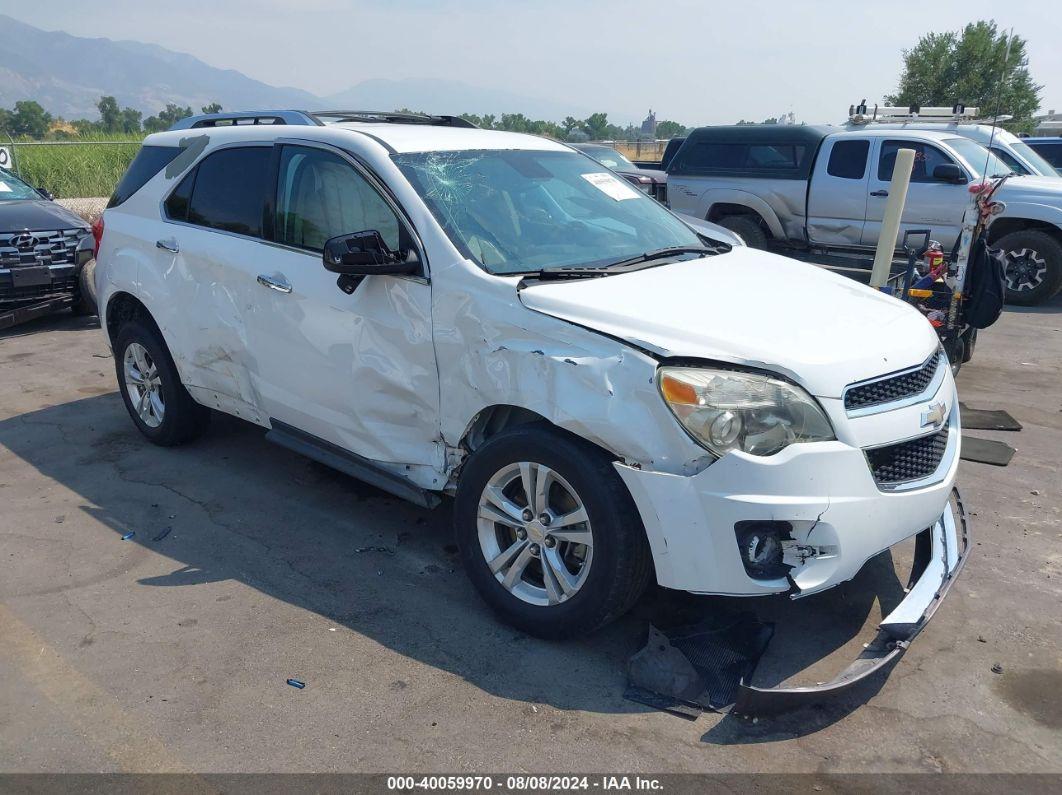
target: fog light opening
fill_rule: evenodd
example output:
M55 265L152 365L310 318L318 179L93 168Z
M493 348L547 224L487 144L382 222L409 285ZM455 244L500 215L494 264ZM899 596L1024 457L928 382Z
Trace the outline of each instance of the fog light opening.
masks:
M742 521L735 525L736 538L742 562L747 574L754 579L775 579L786 578L792 567L784 562L784 541L792 539L792 526L789 522L771 521Z

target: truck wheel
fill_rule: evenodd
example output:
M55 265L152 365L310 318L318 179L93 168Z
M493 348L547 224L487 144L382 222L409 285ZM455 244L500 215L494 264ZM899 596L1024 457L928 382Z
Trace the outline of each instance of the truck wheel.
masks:
M1052 297L1062 285L1062 246L1056 238L1046 232L1034 228L1008 233L992 245L1003 251L1006 258L1006 303L1017 305L1036 305Z
M586 635L625 613L639 598L651 578L651 555L636 506L608 456L589 444L547 426L533 424L506 430L488 441L464 465L454 505L455 530L465 568L476 589L501 618L526 633L543 638L564 638Z
M155 331L132 320L120 328L114 348L114 358L119 389L128 412L141 433L152 442L161 446L176 446L201 435L209 425L210 411L193 400L183 385L166 345Z
M78 291L73 308L74 315L85 316L98 314L97 299L94 277L96 262L93 258L83 266L78 277Z
M716 223L740 235L749 247L757 249L767 249L768 238L758 219L749 215L731 215L722 217Z

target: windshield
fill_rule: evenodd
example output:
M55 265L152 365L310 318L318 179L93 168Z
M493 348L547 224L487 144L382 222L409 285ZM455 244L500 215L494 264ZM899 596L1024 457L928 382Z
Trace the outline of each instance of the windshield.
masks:
M638 167L632 162L614 149L607 147L590 147L580 150L598 162L613 170L637 171Z
M586 157L571 151L478 150L470 151L397 154L392 157L457 248L489 272L498 275L536 272L543 269L567 267L601 268L622 259L665 248L705 246L698 236L657 202Z
M1054 176L1061 173L1031 147L1022 141L1010 144L1012 149L1025 159L1026 162L1030 164L1036 173L1042 176Z
M36 190L7 171L0 167L0 201L21 200L33 199L39 200L43 198Z
M979 143L966 138L949 138L944 141L953 148L966 162L977 178L984 176L992 178L1014 173L1012 169L1003 161Z

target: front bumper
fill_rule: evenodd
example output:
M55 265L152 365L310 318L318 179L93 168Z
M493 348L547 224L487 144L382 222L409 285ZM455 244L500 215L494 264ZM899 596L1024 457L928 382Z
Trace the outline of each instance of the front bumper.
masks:
M964 508L957 490L953 490L947 509L935 523L918 535L914 565L906 596L880 624L875 638L855 661L832 681L811 686L799 687L756 688L742 681L731 714L743 716L762 716L790 710L813 703L850 688L892 665L899 659L933 615L965 564L970 546L968 525Z

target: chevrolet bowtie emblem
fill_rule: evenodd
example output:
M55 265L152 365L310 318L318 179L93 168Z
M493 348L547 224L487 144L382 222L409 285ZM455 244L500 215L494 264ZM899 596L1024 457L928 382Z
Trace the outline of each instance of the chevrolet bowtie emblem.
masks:
M930 404L930 406L922 412L921 419L921 427L931 426L937 428L944 424L946 417L946 404L942 402Z

